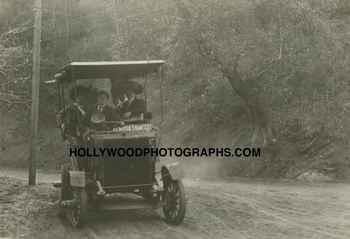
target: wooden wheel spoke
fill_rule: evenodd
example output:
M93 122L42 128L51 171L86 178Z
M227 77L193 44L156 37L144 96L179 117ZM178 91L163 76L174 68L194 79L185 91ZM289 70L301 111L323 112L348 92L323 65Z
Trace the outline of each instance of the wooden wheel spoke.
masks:
M184 217L185 213L185 198L183 186L181 182L182 181L171 181L166 184L166 185L164 189L165 193L164 204L163 209L167 222L173 224L177 224L181 223Z

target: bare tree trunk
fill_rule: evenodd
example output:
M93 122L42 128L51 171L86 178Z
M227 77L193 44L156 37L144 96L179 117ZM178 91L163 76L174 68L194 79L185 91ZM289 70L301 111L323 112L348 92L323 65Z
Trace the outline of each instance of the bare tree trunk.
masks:
M262 139L262 145L264 146L270 142L275 140L272 129L269 122L269 118L266 112L265 107L260 99L255 95L251 93L252 86L251 88L252 81L243 81L237 70L230 70L222 68L223 75L229 82L233 90L241 99L244 105L247 114L250 120L252 128L251 143L252 145L256 145L258 143L258 139Z
M239 52L234 60L233 66L228 63L224 63L216 51L211 46L207 44L206 39L199 38L198 41L199 48L201 49L201 54L209 59L216 64L222 73L223 77L228 80L235 94L242 100L246 113L250 120L252 128L251 141L250 139L252 145L257 145L259 138L262 142L261 145L263 146L276 141L273 132L274 132L271 126L269 117L265 106L261 100L252 91L254 84L254 78L245 80L238 71L238 63L240 56ZM185 26L189 26L191 23L189 19L191 14L183 0L174 0L181 17L184 19ZM273 66L276 60L272 60L271 63L254 77L259 78ZM277 60L281 60L283 53L283 42L282 33L280 33L280 51Z

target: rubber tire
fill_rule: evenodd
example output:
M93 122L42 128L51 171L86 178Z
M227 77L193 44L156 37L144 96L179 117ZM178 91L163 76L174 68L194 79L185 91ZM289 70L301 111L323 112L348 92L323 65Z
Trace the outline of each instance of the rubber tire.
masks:
M185 192L183 184L181 180L171 180L169 183L177 184L178 189L180 193L180 200L179 204L180 204L178 215L177 214L176 218L172 218L166 210L165 206L163 206L163 211L165 218L165 222L171 225L178 225L182 223L184 219L186 212L186 203L187 205L186 199ZM164 187L164 192L166 192L165 189Z
M61 201L65 200L69 200L73 198L72 189L70 185L70 178L69 174L70 166L68 165L63 165L61 175L61 190L60 199Z
M69 170L70 168L68 164L62 166L61 175L61 179L60 198L60 202L64 201L65 200L69 200L73 198L72 189L70 186ZM62 207L60 207L59 214L60 217L65 217L66 213L66 209Z
M79 208L75 209L69 209L66 211L66 215L68 220L73 227L77 228L81 228L85 223L86 222L87 208L88 207L87 202L88 198L87 193L85 189L81 189L81 191L79 192L75 192L78 194L79 200L80 201ZM73 212L78 212L79 214L77 218L74 218L74 222L73 223L72 213L75 213ZM74 211L74 210L78 210L79 211Z

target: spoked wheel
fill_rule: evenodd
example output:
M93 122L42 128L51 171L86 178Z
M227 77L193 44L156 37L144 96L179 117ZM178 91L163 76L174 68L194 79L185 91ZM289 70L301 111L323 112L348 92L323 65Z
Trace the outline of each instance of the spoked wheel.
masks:
M62 167L61 178L61 183L60 198L60 202L62 202L66 200L70 200L73 199L73 193L72 189L70 185L69 170L69 165L65 165ZM64 207L60 207L60 209L59 216L60 216L64 217L66 214L66 210Z
M163 210L165 217L165 221L170 224L175 225L179 225L183 220L185 215L186 209L186 203L184 187L181 181L182 180L170 180L164 183L164 195L163 199L164 201L163 206Z
M74 196L78 202L76 206L67 209L66 212L66 216L68 220L73 227L80 227L84 224L86 216L87 210L87 194L85 189L81 189L80 191L74 192Z
M67 207L61 207L60 211L60 215L66 218L70 224L74 227L80 227L83 225L86 214L87 208L87 193L85 189L74 189L70 185L69 169L69 165L65 165L62 169L61 178L62 185L61 186L61 194L60 198L61 202L74 201L77 203Z

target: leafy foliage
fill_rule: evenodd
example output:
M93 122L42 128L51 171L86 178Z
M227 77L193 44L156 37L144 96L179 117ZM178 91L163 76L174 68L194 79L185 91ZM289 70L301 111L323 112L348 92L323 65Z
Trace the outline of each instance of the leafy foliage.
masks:
M273 164L273 170L285 175L312 167L321 168L336 162L338 168L345 166L346 160L335 160L333 155L324 156L321 145L328 149L333 147L345 152L349 133L349 82L347 78L349 61L349 8L347 0L320 1L316 0L287 1L273 0L174 0L122 1L106 0L98 2L93 1L52 0L45 1L43 23L42 60L42 81L50 79L56 70L68 61L77 60L137 60L161 58L167 60L166 79L164 83L165 121L163 127L168 131L170 143L221 144L262 145L268 154L265 164L254 169L252 174L271 171L263 167ZM32 1L23 0L9 1L1 0L0 5L0 53L1 105L7 109L11 105L28 109L31 73L32 11ZM41 119L53 119L54 90L42 85ZM149 89L150 99L157 99L160 93L152 82ZM159 115L159 104L154 100L152 106L155 115ZM308 162L301 167L296 158L304 159ZM302 146L310 145L306 150ZM301 157L297 152L303 152Z

